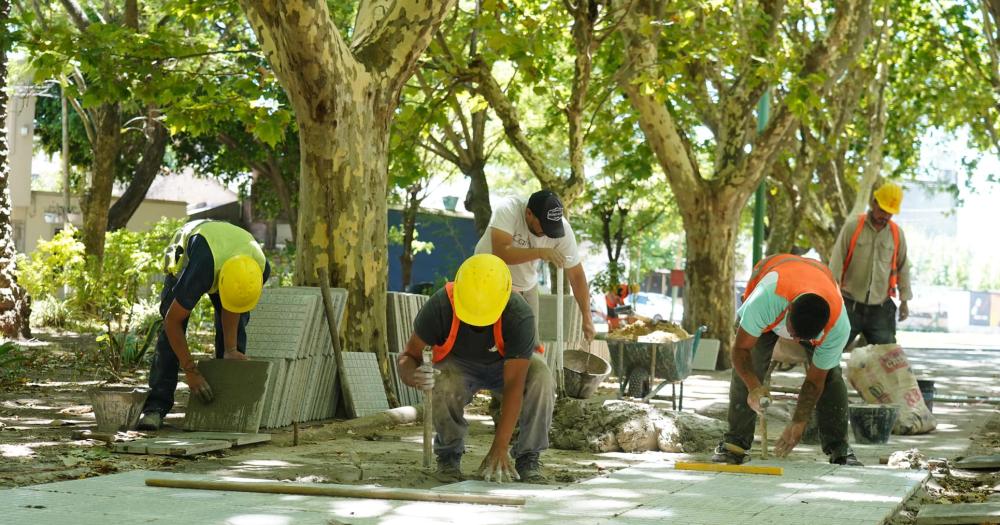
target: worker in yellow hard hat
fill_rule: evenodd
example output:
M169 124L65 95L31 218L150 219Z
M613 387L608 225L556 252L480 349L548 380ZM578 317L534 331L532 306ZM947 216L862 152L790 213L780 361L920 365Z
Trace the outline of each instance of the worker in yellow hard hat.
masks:
M887 181L874 192L868 212L846 221L831 254L829 266L840 287L851 324L851 331L847 343L849 347L859 334L863 334L867 344L895 343L896 324L909 318L908 302L912 297L907 243L902 229L891 218L900 212L903 195L902 187Z
M183 370L191 393L207 402L212 400L213 394L210 385L198 371L190 353L186 339L186 330L191 311L203 295L208 295L214 307L216 359L245 359L246 341L245 327L249 320L249 312L256 306L270 272L270 268L259 245L249 232L235 225L219 221L198 220L188 223L177 232L164 255L163 267L165 274L160 307L163 320L149 377L150 392L145 403L138 427L142 430L156 430L161 426L163 419L173 406L178 369Z
M464 408L479 390L490 390L502 397L500 413L492 446L478 470L487 481L521 480L527 482L545 482L538 456L547 447L555 396L554 380L544 360L535 333L534 315L523 296L511 293L511 273L502 259L490 254L477 254L466 260L458 270L455 280L434 294L417 314L411 336L398 362L400 376L404 383L422 390L433 390L434 449L437 459L439 480L450 481L462 479L461 462L468 425L464 417ZM423 362L422 349L433 346L433 363ZM511 448L512 437L516 423L520 425L518 438Z

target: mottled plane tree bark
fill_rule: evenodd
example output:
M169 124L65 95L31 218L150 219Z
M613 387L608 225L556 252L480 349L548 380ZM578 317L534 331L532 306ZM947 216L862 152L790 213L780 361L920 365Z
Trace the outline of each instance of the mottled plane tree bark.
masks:
M287 94L298 125L301 157L295 281L299 284L316 284L324 271L334 285L348 289L347 322L345 327L346 349L378 352L384 378L388 376L386 325L387 255L387 174L389 130L401 90L454 0L361 0L349 42L336 27L325 0L239 0L268 61Z

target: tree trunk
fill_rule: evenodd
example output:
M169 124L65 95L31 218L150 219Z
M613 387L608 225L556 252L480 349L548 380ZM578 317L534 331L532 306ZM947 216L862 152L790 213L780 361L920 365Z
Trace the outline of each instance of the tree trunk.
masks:
M81 202L84 216L82 237L86 255L93 258L91 271L100 272L104 251L106 229L108 225L109 209L115 175L115 165L117 161L121 142L120 131L120 111L117 105L105 104L95 110L95 134L94 157L90 183Z
M11 209L9 186L10 165L7 158L8 146L6 133L0 133L0 332L5 338L30 337L29 317L30 313L30 301L24 290L17 282L16 273L16 253L10 217ZM0 30L0 122L6 122L8 95L6 83L7 77L7 54L11 46L11 39L7 27L10 11L10 3L6 0L0 0L0 21L4 22Z
M147 117L147 140L140 161L135 167L133 179L122 195L109 209L107 231L114 231L125 227L145 198L150 186L160 172L169 138L169 131L156 118L160 113L152 109Z
M274 72L289 97L300 129L300 180L295 283L317 284L319 272L328 272L331 282L348 290L344 349L377 352L384 388L391 406L397 405L389 369L386 333L387 249L387 178L389 126L402 86L413 73L416 63L454 0L405 0L360 2L350 42L346 41L330 15L328 2L317 0L243 0L239 1Z
M486 232L491 218L492 211L489 196L489 192L488 181L484 170L485 161L472 166L466 173L470 180L468 192L465 199L464 205L467 210L473 213L474 217L474 223L478 234L481 236Z
M386 338L386 319L387 203L385 197L387 185L388 123L382 111L379 118L371 107L346 105L334 119L337 125L325 125L299 120L301 160L299 203L300 207L297 241L295 283L302 285L318 286L318 271L328 271L331 282L348 290L346 321L343 331L348 351L369 351L378 354L384 380L388 376L388 352ZM392 387L386 387L387 394L393 392Z
M406 206L403 212L402 221L403 233L402 252L400 256L402 284L402 288L404 292L411 282L412 274L413 252L413 243L415 236L415 226L417 213L421 200L419 197L420 187L409 188Z
M687 242L686 276L683 324L686 330L693 333L697 326L704 325L709 328L705 336L720 339L723 343L723 351L719 352L716 369L728 369L731 365L729 351L734 325L735 247L739 229L739 213L746 202L736 202L708 192L699 192L695 199L699 206L685 211L683 215Z

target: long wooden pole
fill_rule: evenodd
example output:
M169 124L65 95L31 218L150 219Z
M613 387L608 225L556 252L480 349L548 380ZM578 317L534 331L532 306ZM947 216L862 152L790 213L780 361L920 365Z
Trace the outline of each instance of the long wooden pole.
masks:
M423 412L423 467L430 468L432 464L433 448L432 450L433 427L433 389L423 390L424 411ZM422 352L422 358L424 363L432 363L433 354L429 348L425 348Z
M348 485L310 485L291 483L211 481L183 479L148 478L144 481L147 486L155 487L205 490L262 493L315 496L434 502L449 503L466 503L490 505L523 506L526 501L525 497L482 494L437 492L426 490L377 487L363 487Z

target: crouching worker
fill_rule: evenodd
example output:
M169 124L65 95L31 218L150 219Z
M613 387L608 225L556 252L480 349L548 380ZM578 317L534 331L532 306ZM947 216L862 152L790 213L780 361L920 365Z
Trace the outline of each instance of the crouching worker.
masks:
M851 330L839 289L829 269L818 261L787 254L779 254L764 259L755 266L744 295L744 302L738 311L738 329L732 352L733 371L730 387L728 418L729 428L713 457L713 461L738 464L748 461L757 415L762 411L761 400L771 395L762 382L779 338L796 341L804 347L810 359L792 419L775 445L775 456L784 457L797 445L815 408L822 449L833 464L861 465L848 445L848 397L840 366L841 354Z
M398 363L404 383L422 390L433 389L434 451L437 457L438 477L450 480L461 479L461 463L468 426L463 409L480 389L490 390L502 398L499 421L491 447L478 470L485 480L500 482L519 479L525 482L545 482L539 460L540 453L547 448L555 397L554 381L545 361L540 357L541 348L536 339L534 315L521 294L511 294L511 273L502 259L490 254L480 254L467 259L458 270L455 281L433 295L419 311L414 324L414 330ZM423 362L422 349L433 345L433 364ZM519 423L518 437L511 448L513 431Z
M249 320L249 311L256 306L270 271L261 248L249 232L235 225L218 221L192 221L177 232L164 257L165 280L161 296L160 312L163 318L149 377L150 391L138 426L139 430L157 430L172 407L179 369L184 371L190 392L208 403L213 397L211 387L197 369L186 340L186 332L191 311L203 295L208 294L214 308L215 358L246 359L246 326Z

